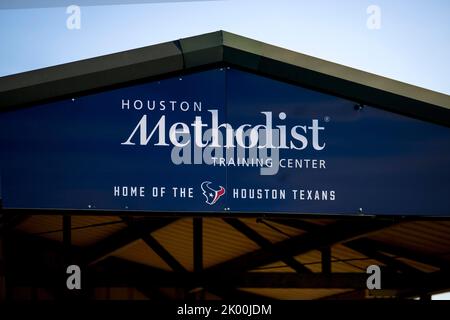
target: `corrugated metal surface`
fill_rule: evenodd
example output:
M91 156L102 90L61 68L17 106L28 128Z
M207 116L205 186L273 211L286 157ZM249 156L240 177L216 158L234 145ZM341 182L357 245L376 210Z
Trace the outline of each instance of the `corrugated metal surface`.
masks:
M368 266L373 264L384 265L380 262L369 258L363 255L340 244L331 247L332 263L332 272L365 272ZM295 259L304 265L313 272L322 272L321 259L321 252L317 250L313 250L304 254L296 256ZM279 261L253 270L252 271L258 272L295 272L292 268L287 267L285 263Z
M331 272L358 272L365 271L368 266L373 264L382 265L384 264L369 258L363 255L340 244L331 247L331 259L332 263L331 268ZM313 250L294 258L314 272L322 272L321 259L321 252L318 250Z
M80 227L85 226L92 226L87 228L75 230L72 231L72 244L79 246L88 246L93 244L105 238L126 227L124 223L120 222L122 220L118 217L104 216L72 216L72 228ZM100 226L94 226L100 224L105 224L103 223L111 223L113 224L109 224ZM113 223L114 222L118 222L119 223Z
M72 216L72 243L77 246L86 246L91 245L109 236L115 232L125 227L124 223L114 223L121 220L120 218L112 216ZM25 232L39 235L52 240L62 241L62 216L58 215L39 215L35 216L31 216L18 226L18 229ZM75 228L84 228L82 229L73 229Z
M450 221L418 221L403 223L368 235L367 238L450 259ZM207 268L261 248L252 241L219 218L204 218L203 223L203 241L204 267ZM188 270L193 271L193 218L183 218L151 234ZM80 230L73 230L72 237L74 245L89 246L125 227L118 217L100 216L72 216L72 228L88 227ZM364 272L370 264L384 265L378 261L372 259L341 244L331 246L332 272ZM110 255L169 271L172 270L144 241L138 240L116 251ZM17 227L19 230L30 233L39 234L46 238L62 241L62 217L57 215L32 216ZM278 299L315 299L349 291L345 289L249 289L242 290ZM304 231L282 225L272 221L267 221L271 226L259 222L254 218L239 219L259 234L273 243L279 242L304 233ZM313 250L294 257L314 272L321 272L321 254L319 250ZM256 272L296 272L281 261L252 270ZM424 272L435 272L438 268L401 257L386 254ZM320 225L324 225L335 222L331 219L303 219L309 222ZM115 221L120 223L107 224ZM106 223L107 225L93 226Z
M403 258L398 258L396 259L423 272L433 272L441 270L439 268L415 261L409 259Z
M255 219L239 219L244 223L263 237L273 243L289 239L291 237L300 235L305 232L296 228L290 227L270 221L265 221L265 223L260 222ZM294 272L296 271L289 267L284 263L280 261L270 264L261 267L250 271L259 272ZM256 246L255 248L260 248Z
M303 264L311 270L311 271L316 272L321 272L321 255L320 251L316 250L313 250L303 254L295 257L296 260Z
M268 289L264 288L248 288L242 289L242 288L238 290L240 290L252 293L261 295L275 299L284 300L308 300L317 299L328 296L345 292L352 291L352 289L282 289L272 288Z
M304 231L291 227L287 226L271 221L258 222L257 219L239 219L242 221L265 238L270 241L274 243L280 241L285 240L291 237L299 235L304 233Z
M40 234L45 232L49 232L53 231L62 230L62 216L58 215L37 215L29 217L16 228L21 231L33 234ZM43 234L42 236L49 239L53 240L62 241L62 232L51 232L53 233Z
M354 265L353 261L334 261L336 262L332 262L331 272L344 272L342 273L349 272L361 272L362 270L361 268Z
M94 216L78 216L74 215L76 216L72 216L71 223L73 228L88 226L105 223L112 222L120 222L121 220L119 217L115 216L100 216L102 215Z
M204 233L203 237L204 249L204 266L205 268L259 248L255 243L227 224L221 219L212 218L210 219L204 219ZM152 234L160 243L163 247L167 250L189 271L193 271L193 219L189 218L185 218L177 221L164 228L158 230ZM242 221L265 238L272 242L277 242L287 239L291 236L299 235L303 232L297 229L288 227L274 223L269 223L282 232L277 231L262 223L258 223L255 219L242 219Z
M111 255L116 257L150 266L168 271L172 271L170 267L142 240L137 240L118 250L112 253Z
M450 260L450 221L417 221L415 222L411 222L403 223L370 235L369 238L406 248L432 254L436 254L446 259Z
M359 260L358 259L348 260L339 260L337 261L332 263L332 272L366 272L368 266L373 265L383 266L384 264L376 260L364 258Z
M251 270L251 272L296 272L295 270L287 266L284 262L280 261L279 261Z
M366 256L345 246L341 244L333 245L331 249L332 261L332 272L357 272L366 271L367 267L374 264L382 266L384 264L376 260L370 259Z
M340 260L356 259L367 258L366 256L345 246L341 244L338 244L331 247L331 253L333 260L339 259Z
M317 218L319 219L301 219L307 222L315 224L325 226L323 225L328 225L333 223L337 221L334 219L329 218L327 219Z
M174 258L183 265L183 267L190 271L193 271L193 219L189 218L184 218L176 221L167 226L152 233L152 235L165 249L169 251Z
M241 255L245 253L250 252L259 248L256 244L237 231L232 227L218 218L209 218L203 220L204 266L206 268L217 264Z

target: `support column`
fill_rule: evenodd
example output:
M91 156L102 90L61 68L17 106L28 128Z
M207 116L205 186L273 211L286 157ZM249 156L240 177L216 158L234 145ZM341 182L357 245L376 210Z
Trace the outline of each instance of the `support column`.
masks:
M194 218L193 225L193 234L194 232L193 239L194 243L193 246L194 268L194 272L199 273L203 271L203 221L201 217L199 218Z
M329 247L325 247L321 249L322 267L322 273L327 274L331 274L331 248Z
M4 249L4 241L3 237L5 235L0 236L0 302L6 300L6 289L5 272L5 268Z
M72 252L71 244L72 246L71 231L71 216L67 214L62 216L63 228L63 251L62 256L63 254L62 260L63 264L62 269L63 277L61 285L62 285L63 298L68 300L72 295L70 291L66 285L66 281L68 276L66 272L68 266L72 264L72 257L71 250Z
M194 272L199 278L202 274L203 270L203 218L199 217L197 218L193 218L193 252L194 268ZM197 295L198 300L204 300L204 295L205 293L204 288Z

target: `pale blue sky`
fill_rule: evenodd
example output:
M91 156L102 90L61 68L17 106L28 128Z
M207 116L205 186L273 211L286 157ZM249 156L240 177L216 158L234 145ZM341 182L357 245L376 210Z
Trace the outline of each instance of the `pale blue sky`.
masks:
M0 76L1 76L130 49L221 29L318 57L444 93L450 94L450 1L442 0L421 1L417 0L403 0L389 1L385 0L303 1L287 1L226 0L222 1L179 2L100 6L81 6L81 30L70 30L66 28L66 7L31 9L0 9ZM366 9L373 3L381 8L381 30L369 30L366 25L368 15Z

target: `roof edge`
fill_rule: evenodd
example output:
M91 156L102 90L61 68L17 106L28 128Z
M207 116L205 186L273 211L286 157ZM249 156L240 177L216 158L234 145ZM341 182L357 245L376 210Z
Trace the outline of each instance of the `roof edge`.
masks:
M127 83L144 79L148 79L210 66L219 63L230 64L256 73L324 92L410 116L445 125L450 127L450 96L445 94L422 88L296 52L221 30L213 32L131 50L21 73L0 78L0 110L8 110L12 108Z
M330 76L342 79L388 92L401 95L448 109L450 109L450 95L424 88L357 69L304 54L256 40L225 31L223 31L224 38L223 45L227 47L231 48L269 59L275 60L293 66L307 69Z

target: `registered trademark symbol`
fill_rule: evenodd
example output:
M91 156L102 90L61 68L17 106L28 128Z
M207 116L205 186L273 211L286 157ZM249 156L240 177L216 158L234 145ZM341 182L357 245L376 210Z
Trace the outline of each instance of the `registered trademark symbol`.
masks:
M330 122L330 117L329 116L325 116L324 119L325 122Z

